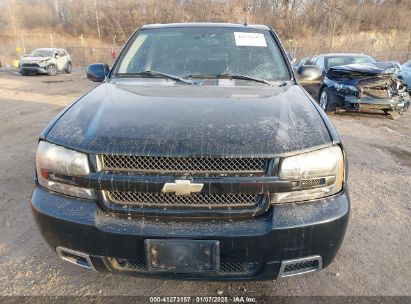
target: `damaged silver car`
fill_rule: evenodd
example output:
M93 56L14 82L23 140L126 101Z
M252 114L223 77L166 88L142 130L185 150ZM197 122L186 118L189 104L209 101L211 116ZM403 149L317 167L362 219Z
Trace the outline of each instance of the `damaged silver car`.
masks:
M379 110L383 111L387 114L402 113L408 109L410 105L410 99L405 82L395 75L395 66L390 62L377 62L372 58L366 55L348 54L329 54L327 55L320 55L309 59L305 65L299 68L298 72L306 78L307 74L310 74L310 80L301 83L305 88L319 103L322 109L328 113L334 113L338 107L350 111L375 110Z

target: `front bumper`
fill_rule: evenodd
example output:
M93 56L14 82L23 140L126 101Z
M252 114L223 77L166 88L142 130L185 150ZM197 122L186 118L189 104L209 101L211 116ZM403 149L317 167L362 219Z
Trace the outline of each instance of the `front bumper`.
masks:
M122 216L102 210L97 203L52 193L36 185L31 201L31 205L35 220L43 236L50 246L55 249L60 246L88 254L95 270L167 278L230 280L255 280L276 279L279 273L282 261L320 255L323 268L330 264L336 255L344 237L348 221L350 207L348 194L344 191L332 197L305 203L287 204L274 206L266 213L255 218L230 220L226 218L217 220L179 218L167 219L160 217L147 218ZM252 271L204 273L184 273L152 272L145 270L144 266L131 268L118 267L117 261L131 261L135 264L144 263L146 256L144 243L146 239L218 240L220 245L219 258L221 265L251 265Z
M354 96L345 96L345 107L350 109L361 110L383 110L403 112L407 110L410 106L410 100L405 100L394 98L388 98L384 99L380 98L358 98Z
M20 69L20 73L24 72L29 73L34 73L43 74L47 73L46 67L40 66L21 66Z
M345 110L353 110L357 111L368 110L375 110L392 111L403 112L407 110L410 106L411 102L410 103L409 93L405 92L398 96L387 98L380 98L368 96L363 96L359 97L339 91L332 87L332 92L337 98L341 98L343 101L343 106Z

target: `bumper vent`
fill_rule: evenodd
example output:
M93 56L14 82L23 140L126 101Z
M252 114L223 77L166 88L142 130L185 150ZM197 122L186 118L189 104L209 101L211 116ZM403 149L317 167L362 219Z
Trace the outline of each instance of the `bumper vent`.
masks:
M227 274L233 273L238 274L248 274L257 272L261 267L261 263L257 263L251 262L253 263L221 263L220 265L219 272Z
M310 261L292 264L287 265L284 270L284 273L288 273L297 272L301 270L304 270L314 268L318 268L318 261L313 261Z
M100 155L99 159L101 170L112 171L144 172L155 173L178 173L182 174L193 173L218 174L249 174L264 175L267 162L266 158L206 158L184 157L154 157L140 156L118 155Z
M95 269L88 254L70 249L62 247L57 247L56 250L57 255L63 260L81 267L83 268L96 270Z
M322 266L322 260L320 256L313 256L299 259L289 260L283 261L278 275L279 278L293 276L302 274L316 271L321 270Z
M240 263L223 263L221 264L220 265L220 272L229 273L235 272L233 273L243 272L244 266L244 264Z
M225 275L229 274L238 275L243 275L252 274L256 272L260 269L261 265L260 263L221 263L217 273L223 274ZM119 258L109 258L110 263L113 269L120 271L145 272L147 271L146 264L144 260L125 259Z
M106 194L107 199L112 203L117 205L154 208L159 207L200 207L204 208L211 207L221 207L225 208L230 207L256 207L263 195L247 194L199 194L188 196L177 196L173 194L146 193L128 192L114 192L108 191Z
M323 185L325 183L325 179L323 178L319 178L317 179L313 179L301 180L300 183L300 187L303 188L307 188L319 186Z
M112 267L115 269L119 270L138 271L145 271L147 270L145 261L143 260L126 259L118 258L114 258L110 259Z

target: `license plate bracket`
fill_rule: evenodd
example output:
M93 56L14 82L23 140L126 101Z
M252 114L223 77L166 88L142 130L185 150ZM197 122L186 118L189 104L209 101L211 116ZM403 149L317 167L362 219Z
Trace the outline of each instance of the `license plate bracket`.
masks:
M148 271L179 273L195 273L202 272L213 273L217 271L219 264L219 241L211 240L191 240L169 239L145 239L146 263Z

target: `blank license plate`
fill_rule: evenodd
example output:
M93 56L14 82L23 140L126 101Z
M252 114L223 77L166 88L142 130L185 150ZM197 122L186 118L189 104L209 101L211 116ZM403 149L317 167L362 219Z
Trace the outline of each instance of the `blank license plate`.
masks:
M186 240L164 239L146 239L145 243L147 266L149 271L184 273L208 272L209 273L216 272L219 261L219 241L209 240Z

